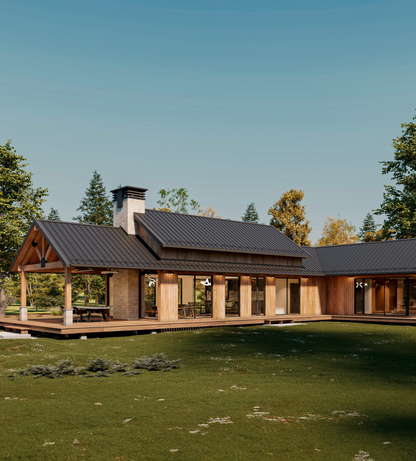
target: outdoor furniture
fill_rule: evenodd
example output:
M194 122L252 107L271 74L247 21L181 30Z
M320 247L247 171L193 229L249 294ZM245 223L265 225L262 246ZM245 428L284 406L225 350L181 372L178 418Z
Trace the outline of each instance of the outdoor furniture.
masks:
M82 313L88 314L88 320L86 321L90 322L91 320L91 314L94 313L98 313L102 315L104 321L109 321L111 320L109 314L111 307L111 306L104 307L102 306L96 306L92 307L86 306L88 307L78 307L76 308L79 312L79 315L82 315ZM74 312L75 312L75 306L74 308ZM82 317L81 320L82 322Z
M157 306L152 303L146 302L145 305L145 315L151 317L156 317L157 315Z
M178 317L181 318L193 318L194 316L194 309L193 305L179 305L178 308Z

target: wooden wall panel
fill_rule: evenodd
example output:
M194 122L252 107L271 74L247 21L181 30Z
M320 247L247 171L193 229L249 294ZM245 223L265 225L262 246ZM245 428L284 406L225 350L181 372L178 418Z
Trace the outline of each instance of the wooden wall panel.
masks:
M113 274L113 318L119 320L135 320L139 318L139 270L119 270L118 273Z
M163 321L173 321L178 320L178 273L172 273L174 274L158 271L158 320Z
M251 316L251 277L241 276L240 279L240 317L246 318Z
M213 319L225 319L225 276L218 275L214 275L213 278Z
M308 279L304 278L301 279L301 315L322 315L327 313L327 282L325 277L309 277Z
M266 277L266 287L265 300L266 304L265 309L265 315L268 316L274 316L276 311L276 285L275 278L273 277Z
M326 314L339 315L350 315L354 314L354 279L347 277L327 277L327 310Z

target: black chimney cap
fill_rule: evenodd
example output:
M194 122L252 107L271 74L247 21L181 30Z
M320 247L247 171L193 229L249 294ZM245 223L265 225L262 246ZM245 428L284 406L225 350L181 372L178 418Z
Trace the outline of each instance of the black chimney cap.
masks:
M113 202L118 201L118 208L122 208L122 200L125 198L131 198L141 200L145 200L145 192L149 189L135 187L131 186L125 186L110 191L113 195Z

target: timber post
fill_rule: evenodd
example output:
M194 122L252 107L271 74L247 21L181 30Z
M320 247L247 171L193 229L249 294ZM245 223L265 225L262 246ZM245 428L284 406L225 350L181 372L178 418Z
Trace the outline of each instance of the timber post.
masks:
M22 270L21 273L21 284L20 297L21 301L20 303L19 320L22 321L26 321L28 320L27 313L27 297L26 292L27 294L27 289L26 272Z
M72 297L72 288L71 271L71 267L65 267L65 292L64 296L65 300L65 308L63 311L63 323L65 326L69 326L73 325L73 320Z

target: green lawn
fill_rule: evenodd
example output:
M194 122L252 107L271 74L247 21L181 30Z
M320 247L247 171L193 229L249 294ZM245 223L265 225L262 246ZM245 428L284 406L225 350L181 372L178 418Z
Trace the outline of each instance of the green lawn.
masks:
M311 460L350 461L363 449L375 461L414 461L416 449L415 375L416 331L415 327L332 323L311 323L306 326L207 329L149 335L81 340L0 340L0 416L1 424L0 459L5 460L278 460ZM168 372L148 372L132 377L124 377L118 374L105 378L86 378L76 376L54 379L26 377L10 380L8 370L24 367L28 364L48 364L67 357L82 366L89 357L103 357L130 363L137 357L165 352L170 359L183 358L182 368Z

